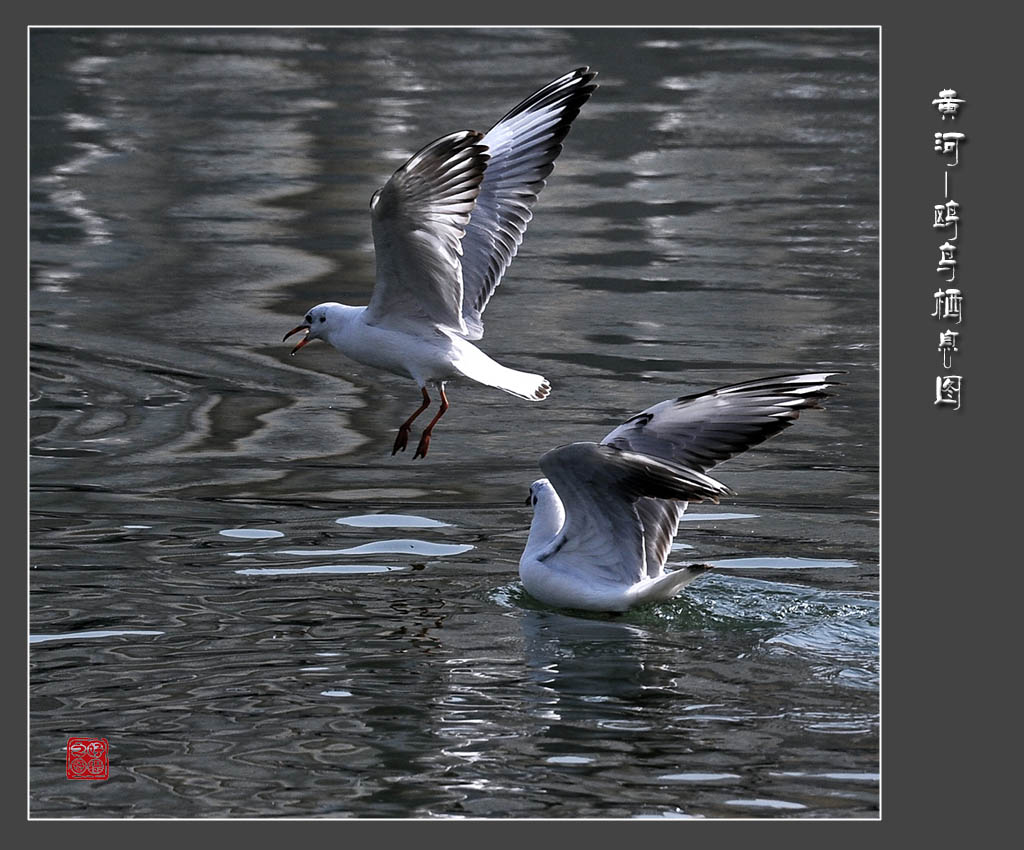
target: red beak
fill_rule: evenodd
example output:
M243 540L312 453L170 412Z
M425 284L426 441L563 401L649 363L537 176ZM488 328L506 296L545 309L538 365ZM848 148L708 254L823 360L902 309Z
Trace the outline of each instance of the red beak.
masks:
M283 341L287 340L292 335L301 331L306 331L307 335L292 349L291 354L293 355L309 342L308 330L310 329L305 325L301 325L286 333L283 339Z

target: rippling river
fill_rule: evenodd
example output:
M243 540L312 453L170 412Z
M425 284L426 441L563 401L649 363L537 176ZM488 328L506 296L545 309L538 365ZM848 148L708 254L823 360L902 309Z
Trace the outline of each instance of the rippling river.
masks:
M38 817L223 817L310 816L413 818L878 817L879 786L878 363L878 55L876 30L330 30L136 30L34 30L31 35L31 815ZM367 302L374 270L367 202L375 189L420 145L460 127L484 130L533 89L583 63L598 69L601 86L574 124L520 253L488 308L482 348L504 364L547 376L553 394L537 405L471 383L455 384L426 461L389 454L396 428L420 401L415 383L347 361L322 342L291 358L282 337L318 301ZM531 514L524 502L544 450L575 440L598 440L627 416L663 399L757 376L842 369L844 385L823 410L714 471L738 495L685 514L672 563L709 562L717 567L672 602L615 617L548 610L525 595L516 572ZM65 758L69 736L106 737L110 747L109 780L68 781Z

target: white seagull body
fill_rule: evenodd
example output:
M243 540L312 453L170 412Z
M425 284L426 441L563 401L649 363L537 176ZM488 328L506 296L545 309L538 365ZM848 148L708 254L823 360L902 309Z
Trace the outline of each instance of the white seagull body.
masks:
M392 454L405 449L412 423L431 403L428 386L438 387L442 406L422 435L414 458L426 456L433 427L448 408L444 383L461 376L535 402L548 396L550 385L542 376L509 369L493 360L471 342L483 336L482 313L520 246L535 203L575 117L597 86L592 82L596 74L584 66L551 82L512 109L485 134L467 129L442 137L417 152L373 195L370 205L376 262L376 280L370 303L364 307L329 302L312 307L303 323L284 336L306 331L293 354L310 341L322 338L353 360L413 378L421 389L423 404L400 426Z
M519 570L524 588L539 601L555 607L619 613L637 605L669 599L711 567L695 565L667 572L664 568L681 517L689 501L717 500L733 491L706 474L712 466L771 437L794 422L802 409L819 407L835 373L815 373L759 379L661 402L634 416L608 434L600 443L580 442L553 449L541 457L539 464L546 476L530 486L534 515Z

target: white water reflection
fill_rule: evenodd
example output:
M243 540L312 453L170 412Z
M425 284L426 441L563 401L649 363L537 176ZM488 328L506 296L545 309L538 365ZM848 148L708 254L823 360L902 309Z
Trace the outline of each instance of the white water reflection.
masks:
M40 643L52 641L91 639L126 636L149 636L164 635L165 631L143 630L113 630L96 630L64 633L58 634L38 634L30 635L29 639L30 643Z
M730 782L741 779L740 774L729 773L686 772L660 775L658 779L664 781L691 783L720 782Z
M378 541L341 549L320 549L315 547L296 549L278 550L277 555L322 556L394 553L395 554L415 554L427 556L444 556L465 553L475 548L471 544L447 544L411 539L395 539Z
M770 569L799 569L803 570L818 569L855 568L860 565L850 561L841 559L820 559L797 557L742 557L738 558L717 559L707 562L713 566L720 569L738 568L747 569L765 568Z
M451 524L419 516L398 514L373 514L337 518L335 522L339 524L359 527L382 528L411 527L417 528L440 527L445 527Z
M593 763L595 759L588 757L565 755L567 756L553 756L546 759L547 762L552 764L573 765L580 765Z
M725 513L696 512L688 511L680 517L680 521L692 522L699 521L719 521L732 520L755 519L759 516L755 514L733 513Z
M880 773L875 772L867 773L840 771L835 772L813 773L798 771L772 771L770 775L783 777L806 778L811 780L828 779L844 782L849 781L871 783L880 783Z
M219 531L219 534L229 537L237 538L258 540L279 538L285 536L283 532L275 530L261 529L240 528L238 529L226 529Z
M235 574L254 576L302 575L321 574L352 575L382 573L406 570L410 567L395 565L367 564L346 564L288 568L252 568L236 570Z
M804 804L791 801L760 798L755 798L751 799L737 799L724 801L725 805L732 806L759 809L792 810L802 810L808 807Z

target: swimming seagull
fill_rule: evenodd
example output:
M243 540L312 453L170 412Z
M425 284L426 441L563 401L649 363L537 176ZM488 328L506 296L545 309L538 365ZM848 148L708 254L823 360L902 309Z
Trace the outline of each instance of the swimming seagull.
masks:
M534 514L519 570L524 588L538 600L553 607L620 612L637 605L666 600L711 568L705 565L693 565L667 572L663 570L681 517L689 501L718 500L734 492L706 474L711 467L771 437L793 423L802 409L817 408L831 386L830 373L786 375L754 380L661 402L626 420L599 443L577 442L548 451L538 463L547 477L534 482L529 491Z
M365 307L326 302L309 309L303 322L284 336L306 332L291 354L315 339L324 339L352 360L414 378L422 392L422 405L400 426L391 455L405 449L413 422L431 403L428 386L439 388L440 408L423 432L413 459L427 455L433 428L448 409L445 382L462 376L534 402L546 398L551 386L543 376L513 370L497 363L471 342L483 337L482 312L515 256L532 215L532 208L550 173L572 122L597 86L594 72L582 66L539 89L500 119L486 134L466 129L440 138L415 153L372 197L370 205L376 262L376 281L369 304Z

